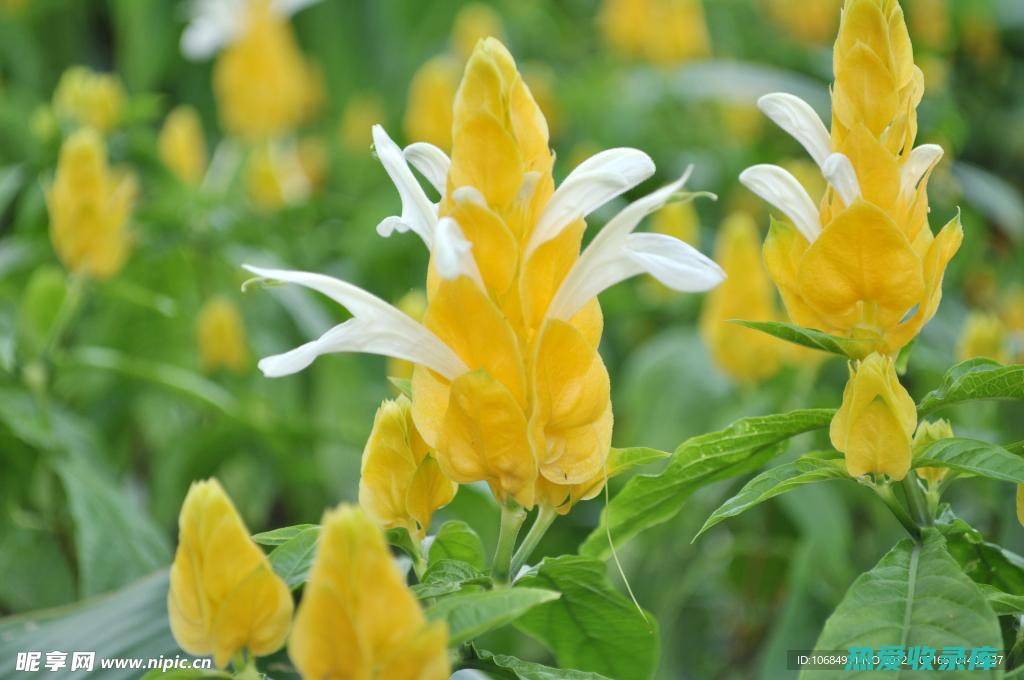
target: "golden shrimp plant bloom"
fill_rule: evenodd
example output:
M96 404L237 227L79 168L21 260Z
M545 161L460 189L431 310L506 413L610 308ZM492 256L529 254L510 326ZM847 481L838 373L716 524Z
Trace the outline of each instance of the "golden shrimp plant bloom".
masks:
M236 304L224 297L218 296L209 299L200 310L198 319L197 338L201 365L207 372L223 368L238 373L245 371L250 365L250 357L244 322Z
M377 411L370 436L363 452L359 490L359 502L362 508L381 525L387 528L405 527L409 534L422 540L426 535L433 513L450 502L457 491L457 485L444 476L430 450L417 430L412 417L410 401L404 395L395 400L385 400Z
M945 419L938 419L934 421L921 420L913 437L912 448L915 456L921 454L934 443L943 439L951 438L955 435L949 421ZM942 480L949 473L949 468L920 467L915 470L918 476L933 484Z
M273 570L266 556L251 538L231 500L215 478L192 484L183 504L179 518L179 542L170 573L168 608L171 631L182 649L195 656L212 655L217 666L221 669L244 648L251 656L264 656L279 650L287 637L293 611L293 601L287 585Z
M96 72L82 66L76 66L68 69L63 73L55 91L53 102L54 110L58 118L71 121L80 125L91 127L97 131L105 134L114 128L120 122L126 97L122 83L116 75Z
M480 41L468 63L455 102L451 159L435 146L416 142L402 151L379 126L374 128L375 150L402 198L402 213L378 224L380 235L413 231L429 250L428 303L422 324L360 288L321 274L249 267L259 277L300 284L321 292L348 308L354 317L306 345L259 362L268 377L295 373L326 352L367 351L414 362L411 411L416 427L447 478L459 483L486 481L500 501L514 500L528 509L537 502L566 511L573 502L599 493L611 439L612 419L608 375L597 349L603 325L597 294L621 280L646 272L677 291L704 291L718 284L724 276L720 268L692 247L664 234L633 233L641 220L681 191L685 177L629 205L608 223L580 254L586 216L654 174L654 164L646 154L628 147L604 151L578 165L556 190L545 120L505 47L494 38ZM430 200L409 166L416 167L440 195L439 203Z
M158 150L162 162L178 179L187 184L198 185L206 171L207 163L207 149L199 114L191 107L182 105L175 108L167 115L158 139Z
M758 100L761 110L805 147L830 185L818 207L793 175L775 165L749 167L740 177L743 183L790 219L773 223L764 248L765 261L793 321L838 336L860 339L858 357L876 351L892 355L909 342L933 316L940 302L943 271L963 240L959 218L955 218L934 236L928 224L927 180L944 151L932 144L913 147L917 132L916 108L923 94L923 76L913 61L912 47L900 6L896 0L846 0L834 52L835 82L832 91L832 125L830 134L810 106L791 94L769 94Z
M130 239L127 227L137 193L134 175L112 171L108 164L105 144L98 133L91 128L80 128L62 144L54 181L45 194L50 220L50 236L58 257L70 272L106 280L121 270L129 250Z
M378 678L400 680L447 680L451 672L447 651L448 634L444 622L428 623L416 598L407 587L389 552L379 528L359 509L345 506L325 512L321 525L321 536L308 582L298 609L288 647L289 656L304 680L370 680Z

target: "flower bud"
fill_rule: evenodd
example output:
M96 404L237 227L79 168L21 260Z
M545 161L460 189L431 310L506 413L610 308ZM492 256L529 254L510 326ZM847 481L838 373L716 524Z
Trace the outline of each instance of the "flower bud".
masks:
M954 434L949 421L945 419L939 419L935 421L921 421L913 438L912 447L915 456L920 455L932 444L943 439L952 438ZM946 476L948 468L921 467L916 469L917 475L931 483L936 483Z
M1006 330L1000 318L995 315L972 311L968 316L959 342L958 355L960 361L964 361L972 358L981 357L989 358L1003 363L1007 361L1007 337Z
M63 74L54 93L54 110L58 117L78 124L91 127L101 133L107 133L119 123L124 106L125 94L122 84L116 75L95 72L85 67L78 66L67 69Z
M204 304L199 313L197 336L201 365L205 371L214 371L222 368L237 373L243 373L250 365L250 358L243 319L236 305L225 297L213 297Z
M206 170L207 160L207 149L199 116L193 108L186 106L179 106L169 113L160 132L158 143L160 158L169 170L183 182L192 185L198 185Z

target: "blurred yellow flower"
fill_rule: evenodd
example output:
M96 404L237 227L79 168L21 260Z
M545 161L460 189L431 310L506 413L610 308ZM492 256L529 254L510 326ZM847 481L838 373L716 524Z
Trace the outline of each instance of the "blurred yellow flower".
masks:
M699 215L692 201L677 201L667 204L652 216L651 223L651 228L653 232L670 236L694 246L698 245L700 220Z
M447 680L451 672L447 651L448 633L443 621L428 623L417 600L407 587L389 552L378 527L359 509L343 505L324 514L321 524L321 536L308 582L298 609L288 647L289 657L304 680L336 679L341 680Z
M240 311L234 303L226 298L219 296L209 299L201 308L198 317L197 336L201 365L205 371L214 371L222 368L238 373L243 373L248 369L250 359L244 323Z
M932 444L943 439L952 438L954 434L949 421L945 419L939 419L935 421L921 421L913 437L912 448L915 456L927 449ZM948 472L948 468L921 467L916 469L916 473L922 478L933 484L942 480Z
M562 114L557 95L557 79L554 71L545 65L536 63L531 63L524 69L523 78L547 122L550 136L558 138L562 125Z
M362 95L352 95L346 105L338 129L339 138L346 150L355 153L369 154L372 144L372 136L371 131L373 126L386 118L384 104L377 95L369 94Z
M128 254L130 239L127 227L137 191L135 177L127 173L114 173L108 166L104 142L92 128L83 128L69 136L62 146L54 179L46 194L50 220L50 237L57 255L69 271L105 280L120 271Z
M1016 512L1019 523L1024 527L1024 485L1018 485L1016 492Z
M710 52L710 43L701 0L604 0L598 20L606 41L613 50L627 57L639 59L659 65L670 66L690 60L708 56Z
M310 182L297 149L290 144L266 143L257 145L249 156L246 167L245 178L248 194L256 206L264 210L275 210L284 206L300 202L310 194Z
M371 433L363 452L359 490L359 503L366 512L385 528L406 528L412 537L421 540L425 537L433 512L450 503L459 487L443 475L431 452L413 423L410 401L404 395L395 400L385 400L377 411Z
M477 44L480 40L490 37L505 41L501 17L493 8L486 4L478 2L471 2L462 6L455 18L452 30L451 39L455 55L462 61L468 60Z
M917 424L916 405L897 377L893 358L880 354L874 353L858 362L851 362L849 380L844 391L842 405L831 422L830 437L833 446L845 455L848 474L852 476L884 473L897 482L907 475L911 464L911 439Z
M206 170L207 162L207 150L201 122L195 110L188 106L178 106L168 114L160 133L158 141L158 147L161 159L167 168L183 182L196 186L201 180Z
M958 217L934 236L928 224L927 179L944 152L937 145L912 146L917 132L916 109L923 92L923 78L912 57L912 50L900 7L895 0L846 0L834 55L833 114L831 136L809 104L787 93L762 96L759 107L806 148L830 184L820 208L792 174L775 165L758 165L741 173L741 181L791 220L774 222L765 244L765 260L793 321L839 336L862 339L860 357L874 350L892 355L909 342L933 316L939 304L944 269L961 244L963 234Z
M907 0L907 6L909 21L909 31L915 43L923 47L933 50L947 52L952 47L951 22L949 0Z
M404 131L407 138L432 144L446 151L450 150L452 137L452 105L459 82L460 70L458 62L450 57L443 55L431 59L422 65L415 75L410 85L403 124Z
M586 216L654 174L654 164L646 154L632 148L611 149L582 162L555 190L546 121L505 47L493 38L481 41L470 59L454 105L452 158L434 146L419 142L401 150L378 125L374 129L375 151L402 197L402 215L384 219L377 228L381 235L413 231L431 252L427 283L428 306L422 324L376 297L348 283L317 274L247 267L260 277L304 285L324 293L350 310L355 317L308 344L259 362L268 377L294 373L328 352L365 351L414 362L412 410L415 425L447 478L459 483L486 481L500 502L514 500L528 508L539 502L564 510L582 488L588 498L600 491L611 438L612 417L608 374L597 350L603 326L597 294L622 280L646 272L677 291L704 291L720 283L721 269L689 245L663 234L633 232L644 217L660 208L682 189L687 176L625 207L580 253ZM440 203L432 202L412 173L411 163L442 196Z
M233 657L245 648L251 656L263 656L273 653L283 645L288 634L293 608L291 593L283 580L274 573L266 556L252 540L231 500L216 479L192 483L183 505L179 518L179 543L171 569L168 608L171 630L181 649L195 656L212 655L217 666L222 669Z
M116 127L121 118L126 96L120 80L116 75L95 72L83 66L75 66L68 69L63 73L55 91L53 101L54 110L58 118L91 127L104 134Z
M960 339L958 349L958 357L960 361L978 357L984 357L1004 363L1009 359L1007 352L1007 331L1002 321L997 315L973 311L968 314Z
M838 21L842 0L815 0L811 2L804 0L761 0L761 4L770 18L792 36L798 40L813 43L824 43L834 35Z
M754 219L747 213L735 213L728 216L720 226L715 249L715 259L722 267L727 277L721 286L710 292L705 301L700 320L700 332L719 366L738 382L755 383L773 377L780 369L783 343L767 334L730 323L734 319L761 321L779 321L781 314L775 299L775 292L761 259L761 240Z
M427 305L427 300L425 292L419 289L414 289L406 293L395 303L397 308L411 318L417 321L422 321ZM393 378L411 380L414 367L413 363L407 360L389 357L387 363L387 375Z

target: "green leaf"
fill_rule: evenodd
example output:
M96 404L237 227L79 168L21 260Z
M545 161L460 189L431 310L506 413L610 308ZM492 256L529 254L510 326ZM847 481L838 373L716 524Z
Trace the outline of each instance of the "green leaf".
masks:
M1024 458L1013 454L999 446L980 441L961 438L949 438L936 441L914 459L914 467L943 467L966 473L974 474L1002 481L1024 484Z
M455 647L488 631L509 624L534 607L559 598L559 592L534 588L516 587L504 589L460 594L441 599L425 611L429 620L446 620L449 630L449 646Z
M421 582L410 588L420 599L432 598L450 594L461 590L466 586L481 586L490 587L491 581L488 576L469 564L455 560L444 559L436 562L430 566L424 574Z
M416 559L419 554L419 548L407 529L403 527L393 527L385 531L386 539L390 545L400 548L404 552L411 558Z
M294 590L306 582L315 556L321 527L315 525L303 530L289 540L279 545L267 556L275 572L286 582L290 589Z
M730 320L731 323L757 330L798 345L854 359L863 357L870 352L871 344L863 339L856 339L834 336L815 329L807 328L788 323L741 320Z
M169 585L167 570L162 570L113 593L68 606L0 620L0 658L14 660L18 651L96 651L95 672L63 670L59 676L64 680L89 680L103 676L103 680L135 680L140 676L137 669L114 669L98 670L99 660L106 658L158 658L162 655L171 657L182 654L170 632L166 605Z
M407 398L412 399L412 392L411 381L412 380L388 376L388 380L399 392L407 397Z
M108 476L77 457L72 456L57 462L56 469L67 493L69 509L75 526L75 546L78 563L80 596L87 597L115 589L168 564L171 558L170 547L164 535L121 489L114 485Z
M925 395L918 406L919 414L926 414L940 408L965 401L1003 399L1020 400L1024 399L1024 365L1013 365L1005 366L991 359L985 358L974 358L961 363L951 368L945 375L941 386Z
M261 545L272 546L278 546L288 542L307 529L315 528L319 525L311 524L299 524L255 534L251 537L255 542Z
M815 646L816 650L847 650L853 647L916 646L976 648L986 646L1002 648L1002 636L997 618L983 595L946 550L943 536L935 529L926 529L922 545L907 539L902 540L870 571L857 578L827 622ZM874 669L861 671L837 669L806 671L799 676L806 680L851 679L869 675ZM997 669L990 672L976 670L944 671L941 675L949 678L972 679L1001 677L1002 671Z
M10 610L22 611L60 605L76 600L74 575L63 552L59 535L51 531L7 525L0 527L0 575L0 605Z
M671 454L660 450L644 447L613 448L610 451L606 464L607 476L611 478L635 468L669 458Z
M740 419L723 430L691 438L677 448L665 470L659 475L639 475L628 481L603 512L600 525L590 534L580 548L581 554L606 559L610 553L607 535L609 530L617 546L623 544L641 531L671 519L683 508L690 494L705 484L746 473L782 452L786 440L798 434L826 427L836 411L829 409L809 409L783 414Z
M562 593L560 599L532 610L518 621L517 626L550 647L554 653L560 666L599 673L618 680L647 680L654 674L658 658L658 638L656 622L650 616L646 618L640 610L608 582L605 563L592 558L569 555L542 560L535 574L523 577L516 585L544 588Z
M809 454L788 463L769 469L748 482L738 493L726 501L712 513L703 526L694 537L694 541L706 531L725 519L736 516L769 499L810 483L840 479L849 479L843 460L822 458L821 455Z
M591 672L555 668L523 660L507 655L497 655L483 649L475 649L476 658L483 663L478 666L475 662L472 666L482 670L491 670L495 668L510 672L519 680L611 680L605 676Z
M24 347L26 356L33 357L41 353L68 294L65 272L56 266L42 266L33 272L27 283L18 308L18 335Z
M978 584L979 589L985 597L995 613L998 615L1014 615L1024 613L1024 596L1007 593L994 586L987 584Z
M1009 593L1024 594L1024 558L997 545L986 541L983 535L961 519L956 518L947 523L938 524L937 528L942 532L946 539L948 552L956 559L965 573L977 583L991 585Z
M434 538L430 545L428 556L428 568L441 560L455 560L464 562L481 571L486 570L486 557L483 545L479 537L468 524L459 520L451 520L443 524Z

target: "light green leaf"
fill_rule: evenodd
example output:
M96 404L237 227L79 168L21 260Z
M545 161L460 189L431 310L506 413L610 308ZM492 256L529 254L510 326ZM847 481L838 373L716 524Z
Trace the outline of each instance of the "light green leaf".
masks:
M511 672L519 680L611 680L605 676L596 673L566 669L555 668L527 661L506 655L497 655L482 649L476 649L476 658L483 663L478 664L471 661L472 666L485 671L492 670L496 668Z
M425 611L429 620L446 620L449 630L449 646L454 647L472 639L485 632L511 623L533 608L559 598L559 592L534 588L516 587L506 589L467 593L455 595L441 599Z
M734 319L729 322L763 332L791 343L849 358L861 358L870 352L871 347L870 343L864 340L834 336L815 329L807 328L788 323L741 320Z
M411 587L412 591L421 599L438 597L460 591L467 586L479 586L490 587L491 581L489 577L474 567L464 562L454 560L444 559L433 563L424 574L421 582Z
M823 458L819 455L809 454L792 461L767 470L750 481L736 494L715 510L695 536L694 541L706 531L725 519L736 516L769 499L810 483L840 479L849 479L843 460Z
M286 583L290 589L294 590L306 582L316 553L320 532L320 527L315 525L303 530L289 540L279 545L270 553L268 557L274 570Z
M922 545L904 538L872 570L861 575L852 585L826 624L815 646L816 650L847 650L853 647L915 646L976 648L986 646L1001 649L1002 641L998 620L982 593L948 553L942 535L932 528L924 532ZM804 671L800 677L805 680L851 679L865 676L872 677L873 670L837 670ZM1002 670L969 670L941 672L942 677L966 680L1002 677Z
M481 571L486 570L486 557L483 545L479 537L468 524L459 520L451 520L443 524L431 542L428 555L428 568L441 560L455 560L464 562Z
M406 528L402 527L393 527L385 531L385 537L389 544L400 549L404 552L411 558L415 559L419 554L419 547Z
M961 363L951 368L945 375L941 386L925 395L918 406L918 413L923 415L940 408L965 401L1002 399L1019 400L1024 399L1024 365L1011 365L1005 366L993 360L985 358L974 358Z
M826 427L836 411L829 409L809 409L783 414L740 419L723 430L691 438L677 448L665 470L659 475L639 475L628 481L603 512L600 525L591 533L579 549L582 554L605 559L610 553L607 536L609 529L616 544L621 545L643 530L669 520L681 510L692 493L703 485L751 471L784 450L784 442L798 434Z
M60 537L56 532L15 526L0 526L0 587L0 605L9 610L22 611L65 604L76 599L75 579L67 558L63 553Z
M298 524L255 534L251 537L255 542L261 545L272 546L278 546L289 541L307 529L316 527L319 525L311 524Z
M543 560L534 574L523 577L516 585L544 588L562 593L560 599L532 610L517 622L517 626L551 648L560 666L599 673L618 680L648 680L656 670L658 655L657 625L650 615L644 616L635 605L608 583L605 563L592 558L568 555Z
M388 380L399 392L407 397L407 398L412 399L412 393L411 380L389 376Z
M606 464L607 476L611 478L635 468L669 458L671 454L660 450L644 447L613 448L610 451Z
M44 266L36 269L30 277L22 295L18 313L17 325L18 335L23 347L25 357L34 357L42 352L61 309L68 294L66 275L61 268L54 266Z
M1002 481L1024 484L1024 458L1013 454L999 446L980 441L961 438L949 438L937 441L914 458L914 467L945 467L961 472L974 474Z
M998 615L1014 615L1024 613L1024 596L1007 593L994 586L987 584L978 584L979 589L985 597L995 613Z

